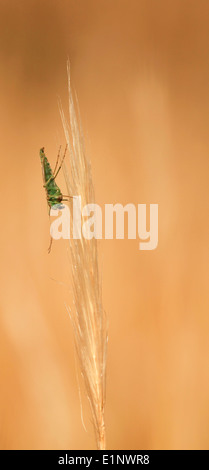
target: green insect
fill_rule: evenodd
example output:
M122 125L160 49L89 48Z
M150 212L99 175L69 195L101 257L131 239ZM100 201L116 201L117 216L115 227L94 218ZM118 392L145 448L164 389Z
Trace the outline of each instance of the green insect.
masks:
M51 208L58 209L63 209L62 201L67 201L70 196L64 196L55 181L56 178L62 166L67 150L67 145L62 159L60 162L60 155L61 147L60 147L54 171L52 172L51 167L45 154L44 147L40 149L40 156L42 168L43 180L43 185L46 191L46 195L47 201L49 208L49 215ZM52 238L51 236L50 244L48 249L48 253L50 253L52 244Z

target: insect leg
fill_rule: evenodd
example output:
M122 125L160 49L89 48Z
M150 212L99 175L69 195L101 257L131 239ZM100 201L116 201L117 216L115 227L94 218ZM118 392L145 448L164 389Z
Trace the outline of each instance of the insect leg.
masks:
M46 188L47 184L48 185L53 179L54 181L57 176L62 166L64 159L66 155L67 148L67 144L65 150L65 151L61 162L59 167L55 175L55 171L53 174L43 186ZM58 162L59 153L57 159L57 160L55 168L56 169Z
M60 145L58 153L55 167L53 172L53 176L55 174L58 164L58 163L60 156L61 149L61 145Z
M56 178L54 176L53 174L46 182L43 186L45 189L49 183Z
M54 180L56 178L62 166L64 159L66 155L67 149L67 145L66 145L64 154L62 160L58 169L56 173L55 175L54 173Z

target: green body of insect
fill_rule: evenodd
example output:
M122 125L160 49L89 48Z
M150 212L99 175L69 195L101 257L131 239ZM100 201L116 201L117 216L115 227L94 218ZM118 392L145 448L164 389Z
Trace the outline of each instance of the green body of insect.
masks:
M49 211L54 206L59 206L57 207L58 209L60 204L63 200L63 196L61 191L57 184L56 185L55 179L61 167L61 164L57 171L56 172L57 163L56 165L54 173L53 173L47 158L44 151L44 148L40 148L40 155L42 167L44 186L46 190L47 200L47 202L49 206ZM57 162L58 164L58 159Z
M66 148L62 160L59 164L60 152L59 151L55 168L53 173L47 158L45 154L44 148L40 148L40 156L42 167L43 181L46 192L47 201L49 208L49 215L51 208L58 209L62 209L65 207L61 203L65 200L68 200L63 198L68 198L71 196L64 196L55 181L55 179L61 168L66 154L67 146ZM48 251L49 252L51 251L52 237L51 238L50 245Z

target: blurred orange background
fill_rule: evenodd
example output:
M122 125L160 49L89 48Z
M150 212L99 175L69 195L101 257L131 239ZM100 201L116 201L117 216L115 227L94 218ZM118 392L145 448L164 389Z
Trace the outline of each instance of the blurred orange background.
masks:
M82 425L72 329L64 303L72 306L70 263L67 256L67 241L54 242L51 254L47 254L49 239L49 223L38 150L44 145L51 164L55 164L59 145L65 143L57 102L58 94L66 111L68 98L66 68L67 56L71 62L72 85L78 95L87 153L91 161L97 203L104 207L104 203L159 203L159 245L155 251L138 251L139 240L103 240L99 242L100 267L103 286L103 302L109 323L106 410L107 449L208 449L209 421L208 314L209 310L208 281L209 268L208 229L209 198L208 193L209 162L208 105L208 76L209 18L208 1L182 0L61 0L0 0L0 16L1 190L1 219L0 244L1 248L0 351L0 449L94 449L95 443L87 400L82 391L82 405L87 433ZM61 187L65 185L62 173L57 178Z

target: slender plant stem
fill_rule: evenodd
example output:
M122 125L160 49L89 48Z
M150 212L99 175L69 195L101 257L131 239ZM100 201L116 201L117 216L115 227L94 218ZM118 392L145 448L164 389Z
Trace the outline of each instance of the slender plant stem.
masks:
M81 234L81 239L70 238L70 245L74 299L74 310L71 314L71 318L74 331L75 343L86 392L90 405L95 433L97 446L98 449L104 450L106 445L104 409L105 405L105 390L107 335L107 326L106 317L102 305L101 285L98 266L97 241L95 238L88 240ZM94 202L94 191L91 174L91 167L89 162L86 157L82 130L75 111L70 82L70 67L68 62L69 115L70 117L70 124L66 121L61 105L60 109L65 135L69 151L69 165L64 164L64 172L69 196L81 196L81 210L87 204ZM71 214L73 220L73 204L71 199L69 206ZM68 169L70 167L70 176ZM84 220L82 216L82 223Z

